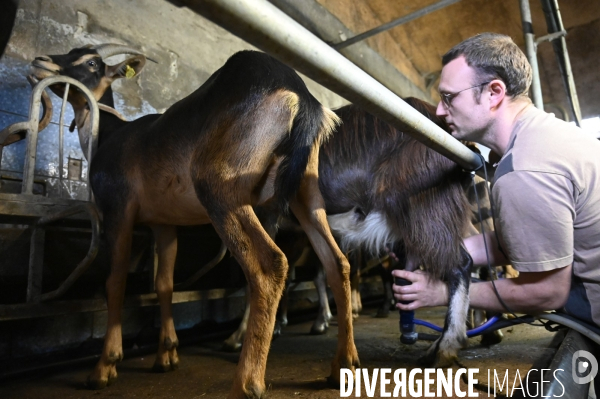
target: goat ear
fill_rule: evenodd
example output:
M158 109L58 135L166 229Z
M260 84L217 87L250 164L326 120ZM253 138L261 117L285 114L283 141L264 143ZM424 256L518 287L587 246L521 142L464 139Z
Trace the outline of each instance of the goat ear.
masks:
M109 79L114 80L125 77L130 78L135 76L140 73L144 66L146 62L146 57L140 55L136 55L118 64L106 67L106 75Z

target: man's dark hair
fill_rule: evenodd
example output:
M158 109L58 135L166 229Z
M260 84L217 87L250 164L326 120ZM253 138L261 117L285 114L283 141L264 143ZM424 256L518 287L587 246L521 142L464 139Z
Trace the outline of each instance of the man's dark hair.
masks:
M495 33L481 33L460 43L448 51L442 58L443 66L463 55L468 65L475 69L478 81L471 84L498 79L502 80L506 85L506 93L513 98L527 96L532 80L532 69L525 55L509 36Z

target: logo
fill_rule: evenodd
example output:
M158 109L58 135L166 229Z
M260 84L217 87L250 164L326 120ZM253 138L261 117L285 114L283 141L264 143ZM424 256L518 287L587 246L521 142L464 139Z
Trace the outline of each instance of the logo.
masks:
M574 353L572 359L572 376L575 383L582 384L586 384L590 382L597 375L598 371L598 363L595 357L591 353L584 350L579 350Z

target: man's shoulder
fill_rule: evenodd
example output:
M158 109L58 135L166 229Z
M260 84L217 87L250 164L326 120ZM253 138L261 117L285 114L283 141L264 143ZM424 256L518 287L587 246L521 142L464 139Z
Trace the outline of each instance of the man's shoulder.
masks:
M559 149L563 146L565 142L571 142L575 139L581 139L585 137L585 132L575 125L556 118L554 114L544 112L532 106L515 124L513 135L515 139L513 144L518 148L531 149L530 147L538 148Z
M600 169L600 161L598 155L600 151L600 142L591 135L574 125L561 120L548 113L535 109L528 111L519 122L515 129L513 141L507 152L507 156L500 163L507 163L501 169L519 170L537 172L557 173L570 177L574 169L579 169L582 163L593 165Z

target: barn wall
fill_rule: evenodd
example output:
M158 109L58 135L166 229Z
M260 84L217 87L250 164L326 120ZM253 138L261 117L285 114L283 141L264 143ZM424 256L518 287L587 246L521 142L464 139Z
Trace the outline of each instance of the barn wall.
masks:
M441 57L449 49L463 40L481 32L496 32L509 35L524 50L524 42L519 1L460 0L459 2L367 39L367 43L418 86L425 87L428 80L433 80L431 95L436 98L437 78L441 69ZM600 82L600 68L596 67L600 48L600 8L597 0L558 0L564 26L567 31L566 40L583 117L587 118L600 116L600 97L598 93ZM437 0L396 1L382 0L314 0L326 8L351 30L359 34L438 2ZM558 117L563 117L560 108L569 109L566 94L559 74L557 61L551 43L540 43L538 57L544 103L549 104L548 111L556 113ZM546 22L539 0L529 0L535 37L544 36L547 32ZM336 43L346 38L339 38Z
M158 65L147 65L143 75L133 83L129 82L122 85L131 87L116 88L118 92L129 97L124 112L131 113L145 111L141 102L133 102L135 95L140 95L146 107L162 112L175 101L187 95L200 85L236 51L253 48L249 44L185 8L179 8L164 0L103 1L75 0L67 2L56 0L37 1L33 0L21 0L13 34L5 56L27 62L38 54L50 54L64 52L76 46L109 42L128 44L140 48L153 58L159 61ZM319 100L329 107L339 107L344 101L329 91L306 79L310 89Z

